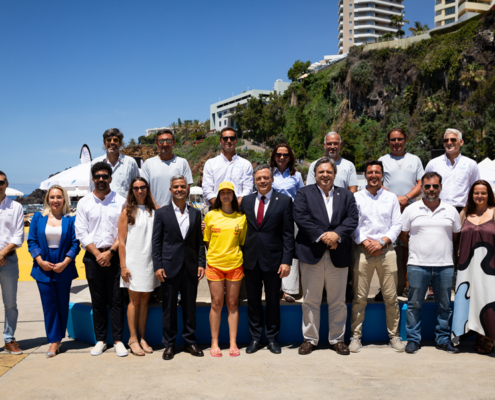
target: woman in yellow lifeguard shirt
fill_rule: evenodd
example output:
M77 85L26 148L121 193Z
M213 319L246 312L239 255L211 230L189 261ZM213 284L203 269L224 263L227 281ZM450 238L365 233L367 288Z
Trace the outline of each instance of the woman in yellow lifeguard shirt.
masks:
M206 214L205 219L204 241L208 249L207 254L207 265L206 274L211 294L211 309L209 318L212 340L210 354L214 357L221 357L222 353L218 344L222 308L226 291L226 303L228 310L228 317L230 341L230 347L229 356L234 357L240 355L236 340L239 320L238 301L241 282L244 275L242 247L245 241L247 225L245 216L240 211L233 184L229 182L224 182L219 185L218 194L212 210Z

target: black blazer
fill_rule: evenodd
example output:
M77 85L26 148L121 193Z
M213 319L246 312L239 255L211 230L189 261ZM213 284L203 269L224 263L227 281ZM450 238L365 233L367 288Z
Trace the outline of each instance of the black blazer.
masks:
M259 228L256 220L255 205L257 192L243 197L241 204L241 211L246 215L247 223L247 234L243 251L244 259L244 268L250 270L254 268L258 262L262 270L268 272L272 271L277 272L281 264L286 264L291 265L294 254L294 223L292 213L292 199L288 196L273 190L271 198L262 223Z
M178 274L184 264L190 274L197 277L198 267L205 267L205 256L203 238L201 227L201 215L200 211L187 205L189 213L189 229L185 239L183 239L175 214L172 203L157 210L156 209L153 228L152 249L153 266L155 271L163 268L168 279L172 278Z
M338 234L342 238L336 250L330 250L331 260L335 267L340 268L349 267L351 262L351 235L358 225L359 215L353 193L346 189L334 186L332 219L330 224L325 205L320 191L316 183L299 189L296 194L293 211L294 219L299 229L296 239L296 256L302 262L313 265L317 264L321 259L327 247L321 240L316 244L316 240L325 232L332 231Z

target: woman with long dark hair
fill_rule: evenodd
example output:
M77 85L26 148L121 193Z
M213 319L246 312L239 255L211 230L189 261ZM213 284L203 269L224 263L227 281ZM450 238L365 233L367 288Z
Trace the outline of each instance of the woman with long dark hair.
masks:
M294 200L297 190L304 186L301 174L295 170L295 156L291 147L287 143L277 144L273 151L270 160L270 166L273 170L273 175L274 179L272 187L277 191L289 196ZM299 260L293 259L289 276L282 279L282 285L283 299L288 302L295 302L294 296L299 295ZM299 230L295 224L295 236Z
M495 198L490 184L484 180L478 180L472 186L469 192L467 203L460 215L462 227L459 249L459 260L456 284L452 332L452 342L456 345L464 338L475 332L476 336L475 350L481 354L487 354L493 351L495 335L495 320L494 311L495 287L493 283L495 279Z
M212 341L210 353L213 357L222 357L218 342L221 319L221 313L225 297L228 310L228 318L230 342L229 356L233 357L241 355L236 342L239 318L238 307L238 301L242 278L244 277L242 248L246 237L246 216L240 212L239 206L232 182L224 182L219 185L218 193L212 210L206 214L205 219L204 241L208 249L206 275L210 289L211 297L210 325Z
M121 280L120 287L128 289L129 297L129 303L127 311L127 315L130 334L129 347L134 355L141 356L153 352L152 348L148 345L145 339L145 331L148 308L148 301L152 291L159 286L159 282L155 275L152 260L152 236L155 206L150 192L148 182L143 178L137 177L132 180L127 198L127 202L119 220L119 251L121 274Z

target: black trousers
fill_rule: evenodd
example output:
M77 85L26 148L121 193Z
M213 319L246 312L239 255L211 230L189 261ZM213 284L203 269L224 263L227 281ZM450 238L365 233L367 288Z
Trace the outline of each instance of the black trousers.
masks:
M261 342L262 337L263 325L262 288L263 284L265 289L266 312L265 331L268 342L277 342L278 336L280 329L280 293L282 280L277 272L264 272L257 263L253 270L244 269L248 303L248 315L250 332L253 340Z
M86 271L86 275L91 296L93 311L93 321L96 339L98 341L106 341L108 320L107 313L107 305L109 310L113 341L122 341L123 337L124 315L124 307L122 293L120 286L120 262L117 254L112 257L110 267L103 267L98 264L94 255L87 251L86 252L83 259Z
M186 347L196 343L195 331L196 329L196 302L198 286L198 277L191 275L183 264L179 273L174 278L167 278L161 283L162 301L162 316L163 338L163 343L165 347L175 346L175 342L178 330L177 317L177 304L179 290L181 294L181 302L183 322L183 337Z

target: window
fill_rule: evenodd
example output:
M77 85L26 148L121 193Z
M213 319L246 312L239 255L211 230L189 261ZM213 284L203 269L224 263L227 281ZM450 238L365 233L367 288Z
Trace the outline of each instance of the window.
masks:
M349 31L349 35L352 35L352 32L354 31L350 30Z
M349 41L349 43L352 43L352 38L350 38Z
M455 22L455 18L452 18L445 20L445 25L448 24Z
M349 13L349 18L352 18L353 17L353 13L351 13L353 12Z
M455 14L455 5L454 7L450 7L446 9L445 10L445 15L450 15Z
M438 16L442 14L442 11L436 11L435 14L435 16Z
M455 3L456 0L446 0L445 4L450 4Z
M350 21L349 24L349 26L352 26L353 25L353 21Z
M353 8L353 4L349 4L349 8L352 9Z

